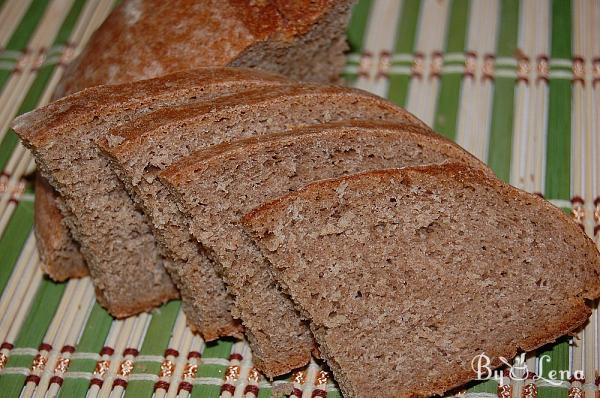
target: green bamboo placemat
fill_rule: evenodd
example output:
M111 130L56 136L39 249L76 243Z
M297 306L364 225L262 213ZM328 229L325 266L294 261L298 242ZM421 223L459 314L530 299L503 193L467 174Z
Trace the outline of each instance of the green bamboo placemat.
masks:
M355 8L348 32L350 51L344 76L348 84L385 96L403 106L489 164L500 178L520 188L539 194L571 214L594 240L600 226L600 161L599 95L600 59L600 0L360 0ZM295 397L340 397L332 378L316 364L270 383L254 371L247 343L226 339L206 344L186 328L179 302L172 302L150 313L115 322L95 301L89 278L58 284L42 277L32 232L33 197L28 177L35 168L31 157L8 127L14 117L47 102L66 65L116 4L114 0L0 0L0 233L0 397L38 396L81 397L219 396L258 397L269 397L274 389L292 382ZM496 380L473 383L459 393L482 395L562 397L595 394L600 347L597 343L598 317L595 309L591 320L577 336L566 337L527 356L528 369L545 378L535 382L514 380L499 389ZM570 377L580 370L585 379Z

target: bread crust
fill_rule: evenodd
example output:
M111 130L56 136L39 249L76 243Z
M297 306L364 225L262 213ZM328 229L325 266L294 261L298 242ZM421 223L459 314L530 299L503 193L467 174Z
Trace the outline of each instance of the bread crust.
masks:
M284 77L268 72L243 68L205 68L169 74L146 82L143 92L139 92L139 85L134 83L125 83L118 86L97 86L54 102L45 107L43 114L26 113L21 121L24 133L34 139L45 140L49 137L38 133L40 129L53 129L66 131L68 126L80 124L89 121L90 112L95 112L99 109L116 109L124 104L130 103L145 96L156 96L169 90L180 90L197 86L199 82L212 81L224 81L256 79L274 83L288 81ZM86 276L89 271L77 244L63 222L63 215L55 204L60 199L58 194L39 173L35 191L35 231L43 269L52 279L59 281Z
M162 130L172 124L180 124L188 121L192 122L214 110L234 109L238 108L242 111L268 101L276 101L283 98L306 95L332 96L332 98L346 98L350 101L370 101L380 105L382 110L392 110L397 113L403 110L389 101L362 90L348 88L332 85L319 85L298 83L274 87L267 91L260 89L249 90L245 92L243 97L235 95L226 96L217 98L209 103L205 102L172 108L164 108L126 125L112 130L111 135L119 138L120 144L112 145L108 139L103 139L98 142L99 148L115 159L124 160L138 152L140 146L157 134L157 130ZM407 121L424 129L431 129L409 112L404 111Z
M181 95L188 91L191 93L208 84L217 84L227 82L243 81L252 82L288 82L289 80L282 76L267 72L244 68L218 67L213 67L178 72L141 82L136 82L113 85L97 86L85 89L51 103L39 109L21 115L13 121L12 126L19 134L23 140L35 146L42 146L55 137L60 135L69 134L73 127L90 122L95 116L105 113L111 113L135 104L152 97L161 98L176 94Z
M305 34L333 8L338 7L340 3L333 0L302 0L298 1L276 0L255 1L251 0L174 0L167 2L160 0L127 1L117 7L95 33L82 53L67 69L66 76L57 89L58 96L92 86L145 79L170 72L214 65L220 66L229 64L251 47L264 42L273 41L284 47L291 44L294 39ZM352 2L344 0L347 6ZM165 39L174 45L166 44Z
M58 198L55 192L45 179L37 173L35 183L36 199L34 203L34 231L42 268L54 281L62 282L70 278L79 278L89 275L89 271L81 254L78 247L71 238L66 227L62 223L62 215L56 202Z
M348 120L344 121L332 122L323 125L311 126L294 129L286 132L246 138L211 146L205 149L197 151L175 163L159 174L159 178L174 186L186 181L188 182L193 170L198 164L207 162L237 151L249 152L265 143L280 141L288 137L307 136L317 134L324 129L328 131L347 131L367 129L378 129L407 135L410 139L437 147L443 152L451 153L454 159L463 161L467 165L481 170L490 176L494 176L492 170L484 163L452 141L434 132L430 128L408 122L404 123L379 120Z

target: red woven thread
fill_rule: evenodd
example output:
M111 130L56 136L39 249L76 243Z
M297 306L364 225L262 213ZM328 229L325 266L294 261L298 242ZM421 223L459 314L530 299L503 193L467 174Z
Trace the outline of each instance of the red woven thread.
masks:
M126 348L123 352L123 356L132 355L130 356L136 357L139 355L139 351L137 349L133 348Z
M230 362L232 360L236 360L241 361L243 360L243 356L241 354L237 353L234 353L230 355L229 358Z
M579 196L575 196L571 199L571 203L574 204L578 203L582 205L584 204L584 199Z
M4 349L11 350L14 348L14 345L8 342L4 342L0 345L0 349Z
M48 351L48 352L52 350L52 345L51 345L47 343L41 343L38 348L39 351Z
M115 388L116 386L120 386L124 388L122 389L126 389L128 384L129 383L125 380L120 378L118 378L114 380L113 384L113 388Z
M314 390L311 396L313 398L318 398L316 397L325 398L327 397L327 392L323 390L317 389L315 390Z
M177 357L179 356L179 352L176 350L171 348L167 348L165 351L164 355L165 357L170 356Z
M578 373L574 373L569 379L569 382L574 383L572 382L578 381L582 383L583 385L585 382L585 378L583 377L577 377L579 376Z
M101 356L105 355L112 356L114 352L114 349L108 346L104 346L100 351L99 355Z
M73 353L75 351L75 347L70 345L66 345L61 349L61 353Z
M154 390L162 389L164 390L168 390L170 385L168 382L164 381L157 381L154 386Z
M36 375L32 374L29 374L25 380L25 384L32 382L36 385L38 385L40 381L40 377Z
M60 386L63 384L63 378L59 376L53 376L50 380L50 384L56 384Z
M90 381L90 386L95 385L99 387L102 387L103 383L103 380L98 378L92 378Z
M258 395L259 390L258 386L254 385L247 385L244 391L244 394L252 393L253 394L256 396Z
M293 388L292 395L293 395L299 398L302 397L302 391L298 388Z
M234 394L235 392L235 386L234 386L230 384L223 384L220 390L221 393L225 392L229 392L230 394Z
M191 383L184 381L183 381L179 384L178 391L179 392L182 390L184 390L188 392L191 392L193 388L193 386Z
M187 357L189 359L197 358L201 358L201 353L197 351L190 351Z

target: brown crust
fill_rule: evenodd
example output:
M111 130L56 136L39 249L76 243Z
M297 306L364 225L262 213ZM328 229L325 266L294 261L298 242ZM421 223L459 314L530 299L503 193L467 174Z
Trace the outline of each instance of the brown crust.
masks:
M202 327L195 324L188 318L187 321L188 325L192 331L192 332L200 334L206 342L214 341L222 337L233 337L241 339L244 337L244 327L239 321L235 320L228 324L224 326L217 328L206 326Z
M193 92L199 90L209 82L214 85L223 82L237 81L278 82L284 83L290 80L276 74L251 69L239 68L218 67L216 68L205 68L175 73L149 80L110 86L98 86L86 89L45 106L17 117L12 124L12 128L17 131L22 139L34 146L39 146L43 145L54 136L69 133L69 127L88 123L96 116L118 109L126 108L130 104L137 104L140 100L168 95L174 95L178 92Z
M305 33L325 16L337 3L332 0L301 0L297 1L279 0L206 0L202 1L190 0L147 0L143 1L127 1L117 7L95 33L82 53L69 67L65 78L57 90L58 96L92 86L144 79L160 75L167 71L185 70L205 66L217 66L229 64L245 51L262 42L274 41L285 47L292 39Z
M224 143L199 150L187 156L176 162L159 174L159 178L171 185L177 186L182 182L188 182L196 167L209 159L227 155L240 150L245 153L250 153L263 144L280 141L290 137L297 137L322 134L327 131L332 132L338 131L343 132L355 131L359 133L370 129L380 131L384 130L393 133L402 134L408 139L423 143L437 148L442 152L452 152L453 158L464 161L468 165L482 170L493 177L492 171L484 163L455 143L427 128L407 122L405 123L374 120L345 120L318 125L298 128L286 132L252 137Z
M143 303L138 303L126 305L121 305L113 303L109 305L106 300L101 291L95 288L96 298L100 305L108 310L112 316L118 319L126 318L144 312L148 312L172 300L178 299L179 295L177 291L173 289L160 295L156 296L154 300L148 300Z
M328 85L298 84L292 84L273 87L269 90L255 89L248 90L241 94L236 94L217 98L211 101L158 110L125 125L112 130L111 134L124 140L118 145L112 148L107 140L99 140L98 145L106 154L119 160L128 158L129 154L136 153L139 145L143 145L148 138L154 136L158 130L166 129L173 124L185 124L189 126L195 120L201 120L202 116L214 110L221 112L238 107L241 111L263 103L271 102L283 98L306 95L335 96L346 97L356 102L361 101L370 101L381 104L382 109L392 110L396 112L404 112L408 121L428 129L419 119L387 100L361 90L345 88L340 86Z
M89 275L89 271L79 250L72 240L66 228L62 223L62 215L56 203L57 194L47 182L38 174L35 181L35 187L36 199L34 203L34 218L36 241L40 258L42 270L49 275L51 279L60 282L70 278L77 278Z
M278 363L271 361L267 362L261 361L259 357L253 357L253 361L257 369L258 369L267 377L275 377L289 373L291 369L297 369L307 365L311 359L310 353L306 352L304 353L300 353L293 355L288 355L286 363Z
M371 176L386 179L395 177L410 181L412 176L420 174L440 175L467 183L471 182L491 186L504 192L511 198L524 198L549 212L550 217L554 217L560 220L568 231L586 242L586 248L591 259L595 259L596 268L600 270L600 254L591 239L569 218L562 211L538 196L520 190L490 176L486 176L484 172L470 168L464 165L452 163L447 164L372 171L313 183L300 190L294 192L262 205L250 212L242 218L242 223L248 232L252 234L252 224L260 223L260 219L267 216L273 211L284 208L297 197L307 197L315 193L328 191L338 186L341 181L359 180ZM572 311L565 313L561 322L549 324L545 330L539 329L537 333L520 342L515 347L504 347L499 355L508 358L514 357L519 350L530 351L551 342L583 325L591 314L591 310L586 304L585 299L593 300L600 297L600 280L587 281L586 289L579 295L572 297ZM428 390L411 392L408 396L418 397L439 394L460 386L474 378L473 372L465 370L456 373L430 387ZM494 365L498 367L502 364L497 361Z

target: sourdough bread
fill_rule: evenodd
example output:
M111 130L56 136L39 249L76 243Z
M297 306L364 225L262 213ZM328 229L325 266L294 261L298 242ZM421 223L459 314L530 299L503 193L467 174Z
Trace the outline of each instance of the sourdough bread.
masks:
M17 118L13 127L25 144L33 151L39 170L59 192L70 213L65 219L76 240L80 243L96 288L98 300L115 316L123 317L147 310L179 295L166 273L153 236L142 212L138 211L94 143L109 128L161 107L179 105L249 88L283 84L286 80L276 75L238 68L206 68L118 86L103 86L85 90ZM220 322L218 333L239 335L240 327L226 312ZM217 337L212 330L207 336Z
M246 215L242 222L272 265L270 269L304 314L311 319L311 327L324 357L332 369L345 397L404 397L440 394L475 377L470 361L485 352L499 366L498 357L512 358L520 349L528 351L552 341L582 324L591 313L584 300L600 296L600 256L592 241L560 210L537 196L523 192L465 166L447 165L377 171L319 182L263 205Z
M387 101L362 91L333 86L305 85L273 87L269 90L251 90L231 96L218 98L213 101L157 111L112 131L99 145L112 160L114 168L131 193L140 203L153 222L157 238L170 249L174 258L185 260L193 257L197 249L185 243L195 240L190 235L187 221L178 210L168 191L156 177L161 170L195 150L235 139L284 131L291 127L315 124L343 119L386 119L421 123L418 119ZM243 321L257 367L269 376L283 374L308 362L313 343L307 328L294 312L290 302L278 293L274 286L264 286L272 307L266 313L248 302L244 292L237 290L236 273L219 263L220 257L213 257L217 262L218 271L230 285L230 290L238 299L234 315ZM197 282L187 280L194 274L190 268L182 268L181 280L184 284ZM278 323L278 328L265 329L264 325L269 322Z

